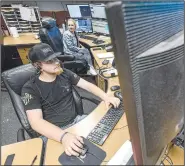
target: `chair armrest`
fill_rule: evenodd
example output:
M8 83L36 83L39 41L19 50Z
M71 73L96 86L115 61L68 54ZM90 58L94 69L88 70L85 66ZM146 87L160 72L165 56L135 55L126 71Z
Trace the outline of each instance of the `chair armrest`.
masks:
M93 98L89 98L87 97L81 96L81 99L84 99L90 101L95 104L98 105L99 105L101 101L98 100Z
M58 57L59 60L64 61L72 61L76 58L75 57L74 55L60 55L62 56Z
M24 129L22 128L20 128L17 133L17 142L20 142L25 140Z

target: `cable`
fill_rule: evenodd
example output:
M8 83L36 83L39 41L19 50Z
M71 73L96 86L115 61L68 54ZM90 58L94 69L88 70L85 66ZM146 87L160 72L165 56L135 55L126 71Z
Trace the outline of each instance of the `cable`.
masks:
M104 73L107 73L105 72L112 70L116 70L112 68L108 68L109 70L102 71L100 68L100 75L105 78L110 78L118 76L114 73L111 73L110 76L105 76Z
M124 126L121 126L123 127L113 129L113 130L117 130L127 127L128 125Z
M55 111L52 107L51 103L44 98L40 90L40 89L35 81L36 80L32 80L32 81L36 86L40 94L40 95L44 101L48 103L51 109L58 114L59 114L57 110L55 108ZM36 76L33 78L30 77L30 81L32 79L36 79Z
M87 151L87 153L92 155L101 161L101 159L92 153L91 153ZM101 162L110 162L105 160L104 160Z
M167 156L163 159L162 163L163 161L163 164L165 160L172 166L173 166L173 162L172 161L169 157L170 156ZM169 159L170 159L170 161L168 160ZM169 158L167 159L167 157Z
M113 77L115 76L110 75L112 76L104 76L103 73L108 71L109 70L103 71L102 70L108 69L112 69L112 67L106 68L103 67L105 66L99 67L99 65L97 65L99 70L99 72L97 74L104 78L104 79ZM108 66L108 65L107 64L107 66Z
M167 154L166 159L170 164L173 165L173 163L171 159ZM167 159L167 158L169 158ZM168 159L170 159L168 160ZM169 161L170 160L170 161Z
M168 154L171 148L172 148L172 146L169 148L169 145L167 145L167 147L166 147L166 151L164 155L165 156L164 159L160 162L164 164L165 159L170 165L173 165L173 162L170 157L168 156ZM169 149L168 148L169 148Z

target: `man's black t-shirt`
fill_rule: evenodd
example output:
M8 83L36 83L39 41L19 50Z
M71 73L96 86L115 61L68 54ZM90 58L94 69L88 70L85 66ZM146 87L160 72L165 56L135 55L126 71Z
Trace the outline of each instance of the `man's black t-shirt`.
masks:
M75 104L72 92L72 85L76 85L80 79L81 78L69 70L65 69L64 70L64 71L61 75L57 76L55 80L52 82L45 82L41 81L38 77L33 78L35 79L30 80L23 86L22 91L21 97L23 101L26 110L38 109L42 109L43 114L43 118L51 123L61 127L66 125L72 122L76 116L77 115L75 109Z

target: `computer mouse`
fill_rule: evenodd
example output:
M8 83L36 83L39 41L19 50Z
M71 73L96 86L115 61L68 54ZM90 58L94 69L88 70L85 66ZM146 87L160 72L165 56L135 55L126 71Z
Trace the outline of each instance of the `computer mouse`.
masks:
M103 40L99 40L95 43L97 44L101 44L105 42Z
M94 38L93 43L95 43L99 40L97 39L95 39Z
M120 86L116 85L114 86L112 86L111 89L113 91L119 90L120 88Z
M109 62L109 60L104 60L102 63L102 65L107 65Z
M121 93L122 92L116 91L114 94L114 96L120 99L121 100L123 100Z
M84 156L87 152L88 150L88 146L84 144L83 149L82 147L82 151L80 155L80 156Z

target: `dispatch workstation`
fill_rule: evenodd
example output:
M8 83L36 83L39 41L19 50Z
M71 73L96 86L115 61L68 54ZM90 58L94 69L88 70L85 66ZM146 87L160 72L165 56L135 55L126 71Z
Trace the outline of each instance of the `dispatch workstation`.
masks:
M10 3L4 1L1 6L1 18L2 22L1 29L3 36L1 48L1 58L2 128L1 165L184 165L184 46L184 1L143 1L135 1L97 2L93 1L81 2L65 2L61 1L51 2L22 2Z

